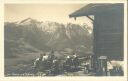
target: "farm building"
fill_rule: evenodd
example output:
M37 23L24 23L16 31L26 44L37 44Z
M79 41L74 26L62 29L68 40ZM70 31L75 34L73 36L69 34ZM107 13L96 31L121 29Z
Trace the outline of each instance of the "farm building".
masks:
M94 41L93 50L94 54L98 57L99 56L106 56L110 59L115 59L117 60L122 59L123 61L123 31L124 21L124 17L123 13L124 13L123 5L122 3L119 3L115 4L89 4L82 8L69 15L70 18L74 17L76 19L78 17L85 16L92 20L93 22L93 27ZM94 17L94 19L93 19L89 16L93 15Z
M94 55L91 60L90 64L92 69L96 74L97 75L108 75L107 71L108 67L107 62L108 58L110 60L118 60L123 61L123 56L124 58L123 51L123 36L124 18L124 8L122 3L117 3L119 4L89 4L82 8L69 15L70 18L74 17L76 19L78 17L85 16L92 20L93 24L93 34L94 38L93 47L93 51ZM90 17L93 16L94 16L94 18ZM117 74L116 72L115 74Z

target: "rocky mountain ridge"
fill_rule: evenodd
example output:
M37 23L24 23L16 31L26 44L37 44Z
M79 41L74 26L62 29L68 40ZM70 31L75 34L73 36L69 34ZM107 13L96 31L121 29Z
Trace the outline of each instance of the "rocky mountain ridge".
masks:
M17 53L31 52L44 51L49 51L51 48L57 50L63 50L68 48L69 49L76 50L80 48L85 49L85 52L90 51L92 51L92 41L93 37L92 33L89 33L87 25L83 25L73 24L71 23L65 24L54 22L46 21L48 22L41 22L31 18L28 18L18 22L5 22L5 26L4 30L5 34L4 33L5 41L5 53L7 53L7 58L10 52L11 53L15 55Z

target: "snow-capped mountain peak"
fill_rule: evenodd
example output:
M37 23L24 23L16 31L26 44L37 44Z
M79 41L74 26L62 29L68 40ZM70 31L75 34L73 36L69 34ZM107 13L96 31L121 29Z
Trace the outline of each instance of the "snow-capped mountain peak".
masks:
M50 21L38 21L35 19L29 18L27 18L21 21L16 23L18 25L20 25L29 27L33 26L31 27L36 27L41 29L42 31L50 33L55 33L53 32L61 30L62 32L65 31L65 32L68 37L69 39L70 37L70 33L77 30L78 32L78 30L81 31L81 29L89 32L91 34L89 31L92 31L90 30L89 30L87 25L82 25L74 24L70 23L64 24L59 23Z
M39 23L37 20L31 18L27 18L23 20L18 23L18 24L23 25L28 25L33 24L36 23L34 24Z
M41 47L41 50L44 46L44 48L48 47L60 49L67 48L72 48L77 47L82 45L87 46L90 46L92 42L91 43L92 36L88 31L86 26L85 28L86 24L85 26L76 24L69 23L67 24L63 24L55 22L50 21L46 22L35 21L37 20L30 18L26 18L28 19L25 19L19 22L19 25L17 22L11 23L7 23L5 24L5 28L7 32L9 28L10 29L12 30L10 31L14 31L14 33L10 32L5 35L9 35L8 37L16 37L18 38L14 38L14 40L19 38L20 40L19 36L25 40L30 43L35 47L37 46ZM43 44L40 46L38 45ZM17 34L14 34L15 32ZM89 48L91 47L87 47ZM18 31L20 32L17 32ZM33 45L34 44L36 45Z

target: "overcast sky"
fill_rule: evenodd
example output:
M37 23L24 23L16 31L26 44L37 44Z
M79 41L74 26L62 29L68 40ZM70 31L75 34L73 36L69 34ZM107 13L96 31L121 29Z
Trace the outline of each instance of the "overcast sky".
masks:
M77 10L86 5L87 4L5 4L5 21L13 22L18 21L20 21L29 17L35 19L36 19L40 21L53 21L61 23L67 23L72 22L70 23L75 23L79 24L86 23L89 25L91 25L91 24L90 20L86 17L81 17L77 18L76 22L74 19L75 18L69 18L69 14L70 14Z

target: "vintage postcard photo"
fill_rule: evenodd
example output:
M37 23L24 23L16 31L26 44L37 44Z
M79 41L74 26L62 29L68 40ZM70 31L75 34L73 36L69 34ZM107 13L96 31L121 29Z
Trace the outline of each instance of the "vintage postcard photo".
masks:
M66 4L64 3L58 4L54 3L54 4L49 3L45 4L27 4L9 3L4 5L4 77L17 77L24 76L22 77L30 76L34 77L35 76L42 76L40 77L48 76L46 77L53 76L51 77L58 76L90 76L94 77L105 76L124 76L125 68L124 66L126 57L124 58L125 55L124 50L124 3L81 3L77 4L71 3Z

